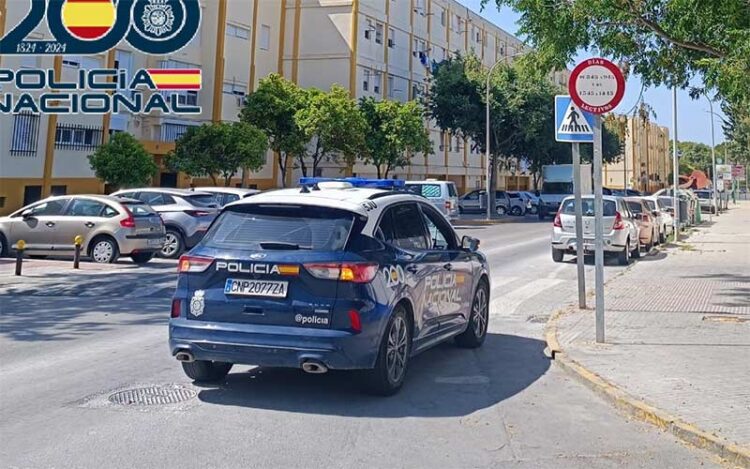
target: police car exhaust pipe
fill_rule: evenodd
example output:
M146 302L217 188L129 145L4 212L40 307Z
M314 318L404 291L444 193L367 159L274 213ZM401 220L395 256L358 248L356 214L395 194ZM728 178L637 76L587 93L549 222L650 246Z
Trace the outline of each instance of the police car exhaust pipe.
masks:
M195 359L192 353L188 351L180 351L176 353L175 357L178 361L182 362L186 362L190 363L195 361Z
M306 361L302 363L302 368L306 373L315 374L322 374L327 372L328 368L323 364L319 362L315 361Z

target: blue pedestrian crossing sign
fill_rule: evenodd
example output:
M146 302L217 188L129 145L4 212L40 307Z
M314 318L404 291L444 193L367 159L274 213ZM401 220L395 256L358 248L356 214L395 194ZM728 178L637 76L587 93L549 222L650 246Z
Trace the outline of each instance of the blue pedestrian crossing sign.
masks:
M555 97L555 139L559 142L584 143L593 143L594 139L594 122L595 116L590 113L582 111L572 100L570 96L564 95L559 95Z

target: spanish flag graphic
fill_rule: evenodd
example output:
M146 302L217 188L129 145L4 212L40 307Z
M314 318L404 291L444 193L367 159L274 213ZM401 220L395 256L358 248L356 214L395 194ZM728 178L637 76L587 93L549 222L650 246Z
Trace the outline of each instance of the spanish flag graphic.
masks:
M65 26L72 35L83 40L95 40L101 38L109 32L115 23L116 15L116 10L112 0L67 0L63 6L62 15L63 22Z
M201 69L148 69L148 72L157 89L160 90L197 90L201 89Z

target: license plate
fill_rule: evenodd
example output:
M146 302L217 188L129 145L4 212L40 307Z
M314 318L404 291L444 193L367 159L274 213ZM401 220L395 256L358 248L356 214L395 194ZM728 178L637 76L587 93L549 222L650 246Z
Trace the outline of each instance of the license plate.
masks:
M288 282L284 281L250 280L226 279L224 294L231 295L254 296L262 297L283 298L287 297L288 287Z
M162 246L164 241L164 239L163 238L160 238L156 239L149 239L147 244L150 246Z

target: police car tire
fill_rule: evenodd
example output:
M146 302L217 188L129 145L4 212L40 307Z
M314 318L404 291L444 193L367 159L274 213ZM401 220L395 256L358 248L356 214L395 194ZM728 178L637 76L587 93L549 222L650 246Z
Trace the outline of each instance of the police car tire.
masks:
M477 348L481 346L485 340L488 331L489 311L489 304L490 300L489 295L489 289L486 282L482 280L476 290L472 300L472 308L470 312L470 319L465 331L455 337L455 341L458 346L464 348ZM486 304L487 311L486 312L484 329L480 336L477 335L475 327L475 322L476 318L473 312L475 304L478 300L480 290L484 291L484 300Z
M389 396L395 394L402 386L406 376L408 369L412 347L412 325L407 315L404 305L398 305L391 316L380 342L378 357L374 369L362 370L361 383L364 392L370 394L384 396ZM407 340L404 369L399 380L394 382L390 379L387 367L387 362L386 358L389 332L398 317L406 323L406 336Z
M233 365L232 363L218 362L199 360L191 362L182 362L183 371L192 380L200 382L209 382L221 380L226 377Z

